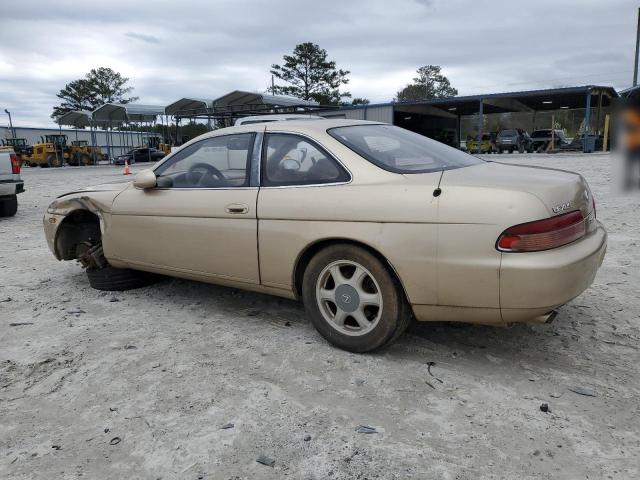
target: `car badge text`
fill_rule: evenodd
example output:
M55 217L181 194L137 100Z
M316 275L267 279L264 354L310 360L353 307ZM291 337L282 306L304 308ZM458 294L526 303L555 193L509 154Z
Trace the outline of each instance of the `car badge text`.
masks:
M559 205L554 206L552 207L552 211L555 213L559 213L569 209L571 206L571 202L566 202L566 203Z

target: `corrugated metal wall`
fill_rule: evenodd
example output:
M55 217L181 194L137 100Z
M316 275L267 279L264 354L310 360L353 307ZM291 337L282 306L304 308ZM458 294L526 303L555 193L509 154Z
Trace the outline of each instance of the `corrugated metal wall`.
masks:
M374 121L393 124L393 105L385 105L383 106L377 106L358 108L348 108L322 112L318 112L317 114L326 118L340 118L358 120L363 120Z
M111 144L111 156L113 157L125 153L131 149L133 144L135 146L142 142L142 136L147 132L113 132L109 141L107 141L107 132L100 130L95 131L97 145L101 147L103 153L107 153L107 144ZM70 143L76 140L76 132L77 134L77 140L85 140L91 145L92 143L90 131L81 129L76 130L72 129L60 129L50 128L14 127L17 138L25 138L30 146L39 142L41 136L63 133L68 136L67 142ZM11 137L12 133L8 127L0 127L0 140Z

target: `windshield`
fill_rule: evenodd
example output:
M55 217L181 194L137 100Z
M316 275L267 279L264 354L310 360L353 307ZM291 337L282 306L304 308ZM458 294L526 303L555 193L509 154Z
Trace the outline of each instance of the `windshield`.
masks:
M424 173L447 169L451 169L480 164L482 160L426 137L398 127L389 125L355 125L357 126L339 127L328 130L329 134L337 140L361 156L383 169L397 173Z

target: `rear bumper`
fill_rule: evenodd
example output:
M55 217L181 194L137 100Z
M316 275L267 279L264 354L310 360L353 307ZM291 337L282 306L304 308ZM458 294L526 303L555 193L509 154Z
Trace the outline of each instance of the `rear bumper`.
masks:
M601 223L597 222L596 229L580 240L566 246L542 252L522 253L505 253L502 257L500 275L500 301L502 317L504 322L526 321L550 311L578 296L591 285L604 258L607 246L607 234Z
M18 194L24 192L24 182L21 180L4 180L0 182L0 197L5 196L10 196Z

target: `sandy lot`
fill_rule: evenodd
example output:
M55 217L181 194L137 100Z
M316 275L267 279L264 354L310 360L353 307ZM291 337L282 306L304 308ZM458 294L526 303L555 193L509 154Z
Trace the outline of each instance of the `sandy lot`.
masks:
M91 290L79 265L54 260L43 238L41 217L52 198L73 188L120 179L121 168L102 167L23 170L27 192L21 195L18 216L0 220L0 479L231 479L250 478L355 479L602 478L629 479L640 478L640 200L612 195L609 155L560 155L502 155L500 161L560 167L581 172L591 184L598 203L598 215L609 231L609 252L592 288L562 309L554 324L497 328L427 324L414 325L394 346L376 354L358 355L334 349L317 334L296 302L181 280L170 280L144 289L114 294ZM576 386L591 389L596 396L583 396L568 390ZM374 426L377 434L356 433L358 425ZM272 467L255 462L261 454L276 460ZM551 412L541 412L540 404L548 403Z

